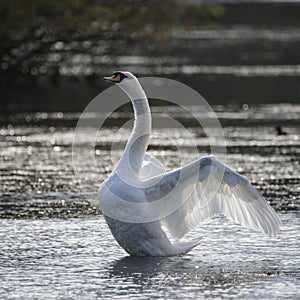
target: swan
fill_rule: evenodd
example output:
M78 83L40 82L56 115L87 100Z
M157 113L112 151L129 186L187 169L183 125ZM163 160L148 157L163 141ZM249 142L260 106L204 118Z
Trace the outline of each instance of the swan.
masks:
M135 119L131 135L126 145L123 155L110 175L101 185L98 192L99 204L111 233L120 246L128 253L135 256L168 256L183 255L201 243L199 238L184 242L177 241L202 221L210 217L221 214L248 228L260 231L270 236L275 236L279 229L281 223L277 214L257 190L250 183L248 179L227 167L213 155L202 157L184 167L165 173L162 163L146 152L151 131L151 115L147 97L138 80L132 73L125 71L117 71L111 76L102 78L106 81L117 84L130 98L134 109ZM160 198L164 201L156 205Z

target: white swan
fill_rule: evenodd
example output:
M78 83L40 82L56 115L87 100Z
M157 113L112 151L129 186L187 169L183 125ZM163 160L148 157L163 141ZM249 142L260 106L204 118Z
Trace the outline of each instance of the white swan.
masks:
M223 214L246 227L264 232L270 236L274 235L279 231L280 219L272 208L261 195L249 182L246 178L225 166L214 156L203 157L183 167L167 173L163 174L163 165L151 155L146 153L151 129L151 115L147 98L137 78L129 72L122 72L118 71L112 76L103 78L107 81L115 83L123 89L131 99L135 114L135 121L132 133L127 144L122 157L109 177L101 186L98 193L100 206L110 229L117 242L130 254L138 256L168 256L184 254L200 243L199 239L187 242L171 242L164 230L164 225L173 238L180 238L202 221L218 214ZM153 170L151 174L147 176L145 171Z

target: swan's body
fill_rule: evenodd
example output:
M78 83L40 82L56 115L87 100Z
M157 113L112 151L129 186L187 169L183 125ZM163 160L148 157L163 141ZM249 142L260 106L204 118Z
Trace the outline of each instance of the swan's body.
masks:
M249 182L245 177L229 169L213 156L203 157L181 168L164 174L162 164L146 152L151 131L151 116L147 98L137 79L130 72L117 72L111 77L104 77L108 81L115 82L124 90L131 99L135 113L135 122L133 130L125 149L122 157L110 176L101 186L99 190L99 202L107 223L115 239L130 254L140 256L167 256L184 254L200 243L199 239L188 242L178 243L171 242L163 229L164 224L174 238L180 238L202 221L217 214L223 214L246 227L262 231L271 236L276 234L279 230L280 221L278 216L261 195ZM165 200L157 206L153 204L161 199Z

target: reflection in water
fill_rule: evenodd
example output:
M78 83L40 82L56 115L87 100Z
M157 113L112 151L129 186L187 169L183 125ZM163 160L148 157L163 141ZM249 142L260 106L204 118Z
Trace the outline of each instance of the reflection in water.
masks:
M111 272L110 272L112 276L132 276L135 274L141 274L148 277L153 276L158 272L160 272L165 264L171 258L165 257L143 257L127 256L119 260L118 260L113 264ZM163 271L166 271L165 267Z
M277 278L280 274L278 263L271 260L245 261L238 260L230 262L226 261L220 264L218 262L208 261L205 259L199 261L195 256L187 257L157 258L125 257L113 263L110 268L109 277L115 284L121 287L120 293L126 295L129 287L139 290L144 295L151 295L155 291L154 298L173 294L173 298L180 299L183 297L191 298L195 296L203 295L218 296L236 296L241 295L240 291L240 287L254 285L257 281ZM121 289L125 286L124 290Z
M161 274L164 274L164 279L167 281L175 278L186 283L200 283L213 286L220 284L236 284L244 282L254 281L263 276L275 276L279 275L278 261L267 260L263 261L237 261L229 265L226 261L224 265L210 261L208 262L204 259L199 261L194 257L189 256L177 257L160 257L156 258L127 256L113 263L109 273L111 277L119 278L123 278L127 281L139 283L150 278L156 281L161 279Z

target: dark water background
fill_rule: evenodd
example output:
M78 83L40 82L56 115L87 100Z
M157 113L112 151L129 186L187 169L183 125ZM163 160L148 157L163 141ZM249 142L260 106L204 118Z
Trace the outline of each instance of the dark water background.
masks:
M75 47L59 66L58 77L45 75L21 76L14 74L1 74L0 129L0 294L3 299L105 299L109 298L166 299L218 299L222 298L253 299L299 299L299 255L300 111L300 28L297 19L298 6L291 8L261 6L261 10L256 10L258 22L252 24L251 5L241 14L231 12L221 27L183 32L170 32L171 39L164 43L135 45L135 47L116 41L113 53L107 53L107 41L101 41L86 55L82 50L82 44L56 45L56 47ZM129 105L120 112L112 115L98 137L95 151L97 166L92 166L83 143L81 161L83 178L76 178L73 173L72 156L72 145L75 127L81 111L97 94L108 86L98 78L111 73L116 69L127 69L139 76L156 76L172 78L187 84L201 93L212 106L222 125L227 145L227 155L220 155L231 167L248 177L277 211L283 223L279 237L270 239L236 225L222 217L211 220L199 226L191 235L203 236L203 243L184 257L162 258L130 258L114 241L95 202L95 194L100 184L110 173L117 159L122 153L122 147L110 149L116 143L125 144L130 133L129 129L118 130L133 115ZM161 128L153 133L148 151L156 156L170 169L198 158L190 150L190 138L184 131L171 128ZM210 145L202 130L190 117L177 107L159 106L157 101L151 101L152 111L166 114L176 119L187 128L196 143L200 156L210 152ZM179 141L185 151L179 153L173 141ZM86 132L87 144L93 137L89 127ZM191 107L191 112L201 114L200 107ZM263 19L269 9L273 11L272 17ZM48 60L56 59L55 53L49 53Z
M0 108L2 112L43 111L82 111L93 97L108 86L100 79L116 70L129 70L139 77L148 76L166 77L184 82L199 92L211 103L278 103L282 102L297 103L300 98L300 52L300 3L296 1L282 2L274 4L263 1L249 1L245 4L240 1L224 1L225 15L213 25L187 31L170 29L161 40L157 41L142 38L134 41L127 41L111 38L94 41L82 39L78 41L56 41L49 47L49 51L33 57L35 60L29 74L17 74L13 72L0 72L1 101Z

